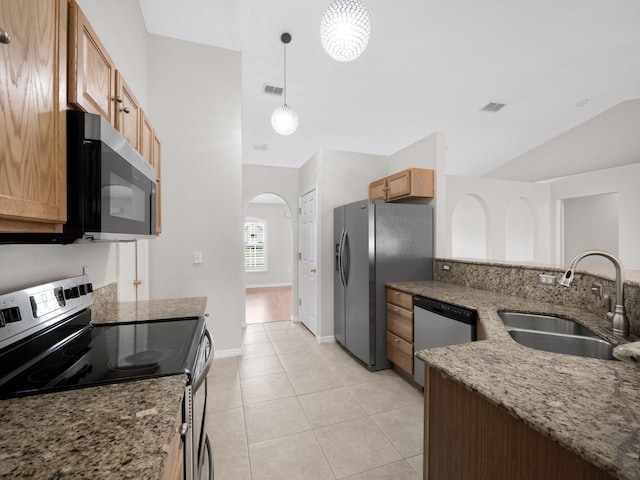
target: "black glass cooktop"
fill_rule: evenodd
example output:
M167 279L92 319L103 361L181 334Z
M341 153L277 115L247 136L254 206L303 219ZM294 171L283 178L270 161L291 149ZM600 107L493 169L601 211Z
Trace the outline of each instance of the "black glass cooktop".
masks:
M198 345L205 321L199 317L193 317L142 322L101 325L91 325L86 322L89 310L80 314L73 320L26 342L10 351L0 352L0 399L147 378L191 372L194 363Z

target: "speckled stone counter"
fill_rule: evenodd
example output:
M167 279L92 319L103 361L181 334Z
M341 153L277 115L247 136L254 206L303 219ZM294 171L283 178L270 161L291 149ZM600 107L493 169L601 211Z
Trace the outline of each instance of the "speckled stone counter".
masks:
M183 375L172 376L0 401L0 478L121 480L126 479L144 480L162 478L170 442L175 432L175 422L181 407L185 379Z
M6 400L0 400L0 478L120 480L124 479L141 480L161 479L163 473L170 443L175 430L176 417L180 411L186 378L183 374L171 376ZM199 316L204 315L207 297L199 297L116 303L112 289L105 289L106 293L96 295L92 309L92 324L113 323Z
M445 375L458 382L565 447L618 478L629 480L640 480L640 367L622 362L602 360L544 352L519 345L510 337L497 313L501 308L532 313L546 313L574 319L588 326L605 338L615 343L620 342L608 332L606 322L599 316L574 307L559 305L441 282L407 282L387 285L414 295L421 295L476 310L488 340L461 345L423 350L416 353L419 358Z
M191 317L204 315L207 301L207 297L192 297L188 298L164 299L133 302L122 302L94 303L92 310L92 323L96 324L105 323L114 323L160 319Z

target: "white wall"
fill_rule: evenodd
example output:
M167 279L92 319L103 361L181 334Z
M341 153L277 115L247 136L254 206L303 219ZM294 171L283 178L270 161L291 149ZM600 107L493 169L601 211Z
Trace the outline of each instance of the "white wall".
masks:
M460 200L470 195L480 202L485 210L486 220L486 240L487 258L493 260L506 260L506 235L509 227L507 223L509 208L519 200L524 201L531 209L533 217L534 247L533 262L545 264L550 263L553 255L551 204L550 193L551 189L548 184L543 184L473 177L447 176L446 207L446 219L444 232L439 232L439 236L446 240L445 257L452 256L453 237L450 219L454 217L454 211L459 204ZM456 215L465 214L457 210Z
M640 232L640 217L638 210L640 203L640 162L636 164L582 174L560 179L550 184L551 190L551 199L554 204L568 198L614 193L618 193L618 236L619 240L618 251L619 257L626 269L640 269L640 250L639 246ZM600 219L588 216L583 219L585 223L599 225ZM559 235L556 214L554 209L554 218L553 225L555 234ZM557 252L556 263L562 263L561 253Z
M207 311L210 315L208 324L213 334L219 354L239 353L241 344L241 325L244 320L245 297L244 293L242 173L241 126L241 57L239 53L203 45L149 35L149 91L150 115L162 141L163 232L159 238L150 242L150 274L153 279L150 292L151 298L168 298L190 296L208 296ZM203 253L203 264L193 265L193 253L197 251Z
M446 228L446 194L446 145L444 132L435 132L391 155L389 159L389 169L388 174L393 174L411 167L431 169L435 169L435 192L434 197L429 203L434 209L434 227L435 232L434 245L435 255L439 257L444 256L446 252L447 238L442 235Z
M292 240L293 235L292 226L292 212L286 204L274 204L250 203L245 210L245 219L249 217L261 220L265 225L266 265L267 271L245 272L245 284L247 288L253 287L278 286L292 285L293 271L293 257Z

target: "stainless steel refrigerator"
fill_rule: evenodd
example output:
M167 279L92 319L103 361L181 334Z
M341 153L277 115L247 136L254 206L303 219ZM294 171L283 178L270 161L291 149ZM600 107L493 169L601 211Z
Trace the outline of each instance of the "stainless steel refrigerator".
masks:
M334 208L334 330L336 341L368 366L369 370L379 370L392 367L386 356L386 283L404 281L429 280L433 278L433 209L430 205L386 203L382 201L364 200Z

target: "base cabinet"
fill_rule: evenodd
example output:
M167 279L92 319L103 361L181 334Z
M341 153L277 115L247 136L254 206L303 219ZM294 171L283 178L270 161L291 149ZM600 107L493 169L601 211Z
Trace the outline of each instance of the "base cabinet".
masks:
M424 462L423 480L475 479L479 480L612 480L612 476L560 445L456 382L442 376L439 372L428 367L425 371Z
M175 432L169 447L168 456L163 475L161 480L184 480L184 445L183 438L180 431L182 424L182 411L180 411L176 419Z
M410 376L413 376L414 370L414 342L413 319L413 297L411 294L388 288L387 293L387 357L395 366L403 371Z

